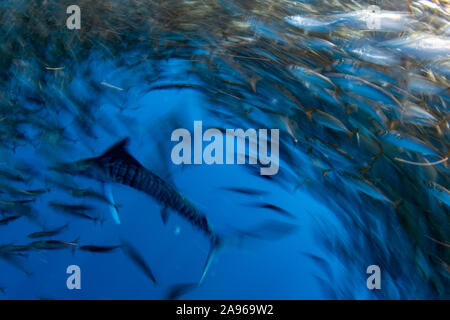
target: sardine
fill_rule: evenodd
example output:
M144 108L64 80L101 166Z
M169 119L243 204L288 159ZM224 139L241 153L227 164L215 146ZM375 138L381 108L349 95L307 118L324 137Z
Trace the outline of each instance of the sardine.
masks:
M268 193L267 191L260 190L248 188L229 187L222 187L221 189L229 191L243 194L247 195L258 196L264 195Z
M9 216L11 217L7 217L0 220L0 225L7 225L13 221L14 221L22 217L23 216Z
M80 218L90 220L95 222L99 221L100 217L95 217L90 215L85 212L90 211L94 208L93 207L88 205L73 205L61 203L54 201L50 201L49 204L54 210L57 210L69 215Z
M95 253L105 253L113 251L116 249L121 247L120 245L108 246L87 245L86 245L84 245L79 247L79 249L83 251L87 251Z
M268 203L260 202L256 202L258 203L253 203L248 205L259 208L264 209L270 210L282 215L285 216L292 218L295 218L295 216L291 213L284 209L278 206Z
M68 227L68 224L65 225L60 227L52 230L46 231L35 232L28 235L28 238L33 238L31 239L38 238L51 237L59 234Z
M434 182L429 181L425 181L425 184L430 193L436 198L443 202L444 203L448 206L450 206L450 191L446 188Z
M78 239L76 239L70 242L55 240L48 240L36 241L29 244L29 247L34 249L45 250L57 250L61 249L72 248L78 246Z
M407 150L416 152L425 155L429 155L440 156L440 153L437 152L434 147L426 143L415 137L399 133L401 132L391 131L381 135L380 139L385 142L400 148Z
M121 248L126 255L132 260L134 264L140 268L152 281L152 282L156 284L157 282L155 277L150 267L144 259L140 254L132 245L127 242L123 240L121 240Z

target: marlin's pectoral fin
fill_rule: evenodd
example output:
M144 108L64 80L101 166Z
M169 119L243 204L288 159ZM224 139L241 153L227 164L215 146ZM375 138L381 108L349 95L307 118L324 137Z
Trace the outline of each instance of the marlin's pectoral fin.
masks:
M110 204L109 205L109 209L114 221L115 221L116 224L121 224L118 212L118 207L120 206L115 203L112 191L112 188L110 184L108 183L103 183L104 193Z
M161 216L161 217L163 224L166 224L168 219L169 214L169 210L166 206L162 208L160 212Z

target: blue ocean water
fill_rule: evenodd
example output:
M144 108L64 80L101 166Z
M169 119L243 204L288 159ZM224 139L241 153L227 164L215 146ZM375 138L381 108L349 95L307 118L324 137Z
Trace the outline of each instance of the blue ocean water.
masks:
M0 299L166 299L173 285L188 283L199 284L180 297L187 299L427 299L448 297L448 243L444 237L448 230L448 160L448 75L444 68L448 59L448 31L436 22L442 47L413 48L403 32L414 36L421 28L398 22L403 13L390 13L396 18L388 21L389 32L366 30L351 35L349 30L361 28L356 13L347 15L337 10L306 16L308 5L321 6L314 1L299 1L301 9L291 2L263 13L232 2L220 4L216 14L234 20L225 34L209 34L202 23L210 23L211 15L196 17L193 9L172 26L170 9L163 23L156 18L148 32L149 44L140 39L148 34L126 31L118 40L103 30L72 40L70 30L59 31L48 41L44 26L36 29L45 45L35 46L32 38L25 38L30 47L22 52L6 31L0 53L9 64L2 79L0 170L29 177L23 182L1 176L1 219L14 215L20 206L9 202L32 199L31 210L11 223L0 226ZM170 210L167 224L161 218L162 205L152 196L120 183L109 182L121 223L115 223L110 206L104 201L70 195L70 188L91 188L103 195L104 183L78 175L56 172L55 165L101 155L106 149L129 136L128 152L146 168L171 184L204 215L216 233L227 240L214 257L203 281L199 282L210 248L210 240L175 210ZM203 129L280 129L280 172L272 177L261 177L258 165L174 165L170 152L177 142L171 141L171 132L182 127L193 133L195 121L202 121ZM107 253L84 252L80 247L120 245L123 240L131 244L149 265L157 281L156 285L121 248ZM68 243L68 247L57 251L34 248L28 234L68 225L60 234L43 238ZM69 216L51 206L52 202L95 206L89 214L99 220ZM366 269L373 264L381 267L381 290L368 290ZM81 268L81 289L69 290L67 268L74 264ZM11 196L10 186L19 190L46 190L40 196ZM262 191L259 196L233 192L231 188ZM111 8L111 26L124 17ZM60 49L59 37L77 44ZM405 140L386 140L399 129ZM201 26L194 37L190 31L193 25ZM16 253L7 246L25 245ZM281 209L261 208L258 204L269 204ZM427 187L429 182L439 184L431 192ZM406 162L423 163L427 166L408 166ZM188 4L175 1L172 9ZM352 12L352 4L346 3L346 12ZM140 17L137 7L128 11ZM98 22L90 10L88 19ZM84 52L85 43L95 43ZM301 18L286 19L295 13Z
M102 203L98 207L98 213L107 220L101 225L86 221L68 218L45 208L48 202L54 200L70 203L74 199L62 192L52 191L36 201L36 206L44 211L46 226L55 227L70 223L70 228L61 235L53 238L69 241L79 238L82 244L110 245L119 244L121 236L137 246L151 266L159 282L156 286L134 265L120 251L104 254L68 250L39 252L31 254L27 263L33 276L27 275L12 266L2 263L3 274L9 275L2 280L2 284L7 290L6 299L21 299L51 298L60 299L158 299L164 297L171 284L198 281L209 249L208 240L175 213L171 212L167 226L162 223L160 215L161 206L153 199L145 194L128 187L114 184L112 188L116 203L120 204L119 212L121 224L117 225L109 214L108 206ZM274 212L252 208L254 198L221 190L225 186L262 189L271 193L263 199L272 202L297 216L293 222L300 231L279 240L267 240L254 243L242 248L227 248L214 260L203 286L186 295L186 299L295 299L326 298L315 276L328 278L304 253L320 254L312 236L311 225L318 216L333 219L328 209L305 192L289 192L276 185L249 174L241 165L194 165L181 170L174 168L173 178L178 189L197 206L208 214L211 224L225 232L231 228L243 229L273 218ZM152 124L156 124L168 111L182 114L187 128L193 125L193 120L203 120L204 125L220 126L221 124L203 114L200 107L204 102L199 94L186 90L174 89L145 95L138 100L128 102L132 106L140 106L139 110L133 112L137 127L145 132L135 136L128 130L117 131L119 136L129 136L132 142L130 152L148 168L158 169L162 156L152 140L156 135L169 146L175 145L165 131L154 130ZM28 220L22 220L3 229L2 238L18 244L28 240L25 235L37 231L36 225ZM89 66L98 79L120 86L126 79L105 63L94 61ZM79 265L82 273L82 290L68 290L66 285L68 265ZM94 150L102 152L105 147L115 142L114 138L104 134L95 141ZM25 147L16 149L15 156L34 161L37 154ZM100 107L101 113L111 119L115 113L121 113L113 106L105 104ZM90 95L80 79L74 79L73 85L78 95ZM166 70L174 74L182 72L183 63L169 61ZM75 159L85 156L75 142L73 154ZM81 186L101 189L98 184L86 179ZM366 287L363 281L361 291Z

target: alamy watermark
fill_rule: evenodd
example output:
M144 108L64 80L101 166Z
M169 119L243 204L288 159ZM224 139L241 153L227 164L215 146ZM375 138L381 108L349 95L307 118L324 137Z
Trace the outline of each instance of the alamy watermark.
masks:
M68 29L72 30L76 29L77 30L81 29L81 10L79 6L77 5L71 5L66 9L66 13L71 15L67 18L66 23L66 25Z
M367 27L371 30L377 30L381 28L381 17L382 11L380 7L376 5L372 5L367 7L367 14L365 17ZM66 13L70 15L66 21L66 25L68 29L73 30L77 30L81 29L81 8L77 5L71 5L66 9Z
M192 159L192 139L191 134L187 129L181 128L172 131L171 140L180 142L174 146L171 153L172 162L177 165L182 164L245 164L248 155L248 163L255 165L259 163L264 166L260 168L260 175L274 175L278 173L279 167L279 129L248 129L245 131L242 129L226 129L225 132L215 128L208 129L203 133L202 121L194 121L193 154L193 162ZM270 142L270 155L268 148L269 140ZM235 151L238 156L235 163ZM210 142L204 147L203 142Z
M71 265L67 267L66 272L66 273L71 275L67 278L66 285L69 290L81 290L81 270L79 266L77 265Z
M368 13L366 19L366 23L367 27L371 30L379 30L381 27L381 18L380 16L381 12L381 8L376 5L372 5L367 8Z
M377 289L377 290L381 289L381 271L379 266L377 265L371 265L367 267L366 273L370 275L366 281L366 285L369 290L372 290Z

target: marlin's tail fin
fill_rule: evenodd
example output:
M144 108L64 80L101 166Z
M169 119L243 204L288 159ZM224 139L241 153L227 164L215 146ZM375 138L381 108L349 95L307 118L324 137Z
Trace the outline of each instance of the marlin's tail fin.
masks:
M199 285L203 283L207 272L215 257L219 251L224 249L241 248L245 245L249 244L249 242L256 240L278 240L293 234L298 230L298 226L295 224L284 222L280 220L268 220L248 230L235 230L225 236L214 234L211 238L211 245L203 270Z

